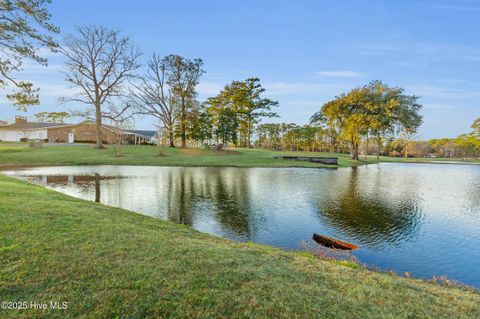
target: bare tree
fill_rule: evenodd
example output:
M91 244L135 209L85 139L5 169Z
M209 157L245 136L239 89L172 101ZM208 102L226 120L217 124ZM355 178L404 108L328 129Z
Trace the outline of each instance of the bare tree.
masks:
M124 103L120 108L116 107L117 98L125 97L125 81L133 76L133 72L141 65L137 62L142 53L131 41L128 37L122 36L118 30L114 30L101 26L82 26L77 28L77 34L66 37L63 47L61 51L66 58L65 80L81 91L74 97L62 97L61 102L75 102L85 104L91 107L83 114L87 117L95 114L96 132L96 149L103 149L102 132L102 118L109 116L113 121L124 115L130 107L131 103Z
M122 151L124 146L128 143L129 137L125 131L133 128L133 124L130 119L121 118L114 121L113 120L114 128L109 136L108 142L112 145L116 157L120 157L123 156Z
M130 92L134 102L136 112L140 114L153 116L157 118L162 122L163 126L168 133L170 147L175 147L174 140L174 128L178 113L177 111L179 104L172 91L172 88L168 82L169 76L169 60L166 58L161 58L155 52L148 62L148 68L146 74L137 82L132 84L132 88Z
M195 88L198 84L201 76L204 72L202 69L203 61L200 59L189 60L177 55L170 55L165 58L167 62L169 75L167 81L172 88L173 93L179 104L179 112L182 144L181 147L186 148L186 136L188 117L188 112L191 106L195 105L193 101L196 95Z

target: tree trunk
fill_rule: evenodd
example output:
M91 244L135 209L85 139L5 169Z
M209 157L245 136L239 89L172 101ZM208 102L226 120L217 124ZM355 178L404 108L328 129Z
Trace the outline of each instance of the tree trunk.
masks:
M365 156L365 160L368 161L368 154L369 140L369 136L367 133L366 140L366 147Z
M376 151L377 161L379 161L380 151L380 144L381 140L379 136L377 136L377 140Z
M247 148L250 148L251 144L250 146L251 134L251 120L248 120L247 131Z
M183 96L182 99L182 103L181 122L181 146L182 148L186 148L187 147L186 142L186 109L185 100Z
M96 144L95 148L98 149L102 149L104 148L103 144L102 135L102 122L101 107L99 102L97 102L95 106L96 114Z
M187 147L186 142L186 124L184 123L182 123L181 127L182 131L181 135L182 141L181 147L184 148L186 148Z
M352 142L352 159L355 160L359 160L358 143L354 142Z
M169 133L169 147L175 148L173 147L175 147L174 142L174 135L173 128L170 128Z

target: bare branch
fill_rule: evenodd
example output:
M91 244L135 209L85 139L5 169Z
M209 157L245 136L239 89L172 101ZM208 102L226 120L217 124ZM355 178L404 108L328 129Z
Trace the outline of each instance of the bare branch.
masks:
M90 105L91 111L95 113L95 119L97 126L97 147L102 148L101 128L102 118L117 120L125 117L132 105L131 103L126 103L120 98L125 97L128 91L125 86L127 80L134 77L134 73L140 66L138 61L142 53L131 41L128 37L122 36L118 30L114 30L101 26L79 26L75 35L66 36L64 46L61 50L66 59L65 80L73 86L82 89L76 98L62 98L63 102L79 102Z

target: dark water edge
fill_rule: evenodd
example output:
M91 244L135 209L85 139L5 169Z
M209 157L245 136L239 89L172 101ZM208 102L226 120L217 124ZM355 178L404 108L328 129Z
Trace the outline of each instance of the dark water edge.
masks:
M360 263L401 273L409 272L413 277L430 278L436 275L446 275L449 279L480 287L480 238L480 165L457 165L385 163L354 168L343 168L336 170L320 170L304 168L145 167L139 166L38 167L9 170L4 173L80 198L98 201L111 206L121 207L148 215L189 225L200 231L238 241L251 241L288 249L304 249L305 245L316 247L311 238L314 232L341 239L360 245L360 249L351 253Z

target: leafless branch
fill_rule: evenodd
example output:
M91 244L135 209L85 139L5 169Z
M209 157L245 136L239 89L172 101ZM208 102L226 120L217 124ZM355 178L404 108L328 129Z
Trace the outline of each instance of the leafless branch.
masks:
M121 97L125 97L128 91L125 86L126 81L134 77L134 73L140 66L138 61L142 53L137 47L133 45L130 39L121 35L119 31L100 26L79 26L76 34L67 36L63 46L60 50L66 59L65 68L65 80L73 86L80 88L80 92L74 97L64 97L59 100L64 103L75 102L90 105L92 110L88 114L95 113L95 120L97 124L97 147L101 148L101 128L102 118L116 120L130 116L128 111L133 103L124 103Z

